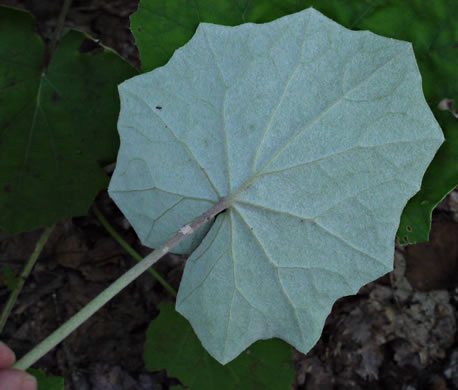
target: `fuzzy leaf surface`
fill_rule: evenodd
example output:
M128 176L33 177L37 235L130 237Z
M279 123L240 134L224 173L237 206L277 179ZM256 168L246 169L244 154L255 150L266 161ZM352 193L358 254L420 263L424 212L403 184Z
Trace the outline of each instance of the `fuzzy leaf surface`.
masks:
M210 0L198 0L186 2L179 0L141 0L138 11L131 16L132 30L139 48L143 71L149 71L166 63L175 50L189 40L200 22L206 22L234 26L245 22L264 23L311 6L349 29L369 30L383 36L412 42L420 70L425 97L443 131L446 139L430 165L423 179L421 190L410 199L403 211L397 235L402 244L428 241L433 208L458 184L458 122L449 112L438 110L438 103L445 98L453 98L458 102L457 50L458 32L458 2L454 0L439 0L427 2L416 0L349 0L345 1L337 0L221 0L217 2Z
M145 245L157 248L181 226L208 209L222 197L229 197L232 206L177 249L183 253L195 250L187 262L177 299L177 310L190 321L197 335L210 354L223 364L232 360L256 340L278 337L306 353L320 337L325 319L337 298L357 292L361 286L392 270L395 236L401 213L407 201L419 190L424 172L445 138L423 96L420 76L411 43L381 37L367 31L350 31L311 8L265 24L248 24L230 27L201 23L192 39L175 53L166 66L120 84L121 112L118 124L121 140L118 163L108 191L130 221Z

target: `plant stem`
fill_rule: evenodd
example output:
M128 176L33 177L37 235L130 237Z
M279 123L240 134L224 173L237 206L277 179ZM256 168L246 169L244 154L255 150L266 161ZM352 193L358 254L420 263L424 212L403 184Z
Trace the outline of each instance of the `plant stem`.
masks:
M52 35L51 41L47 49L47 53L45 61L45 68L47 68L57 46L57 44L61 38L62 32L67 14L72 4L72 0L64 0L64 2L57 20L55 29Z
M95 204L92 206L94 213L100 222L116 241L138 262L142 261L143 259L140 254L133 249L115 230L108 221ZM174 288L153 269L149 268L148 270L157 281L176 298L177 294Z
M54 227L54 226L44 229L33 251L24 268L19 276L19 281L17 287L12 291L8 300L2 312L0 319L0 333L1 333L13 308L26 280L29 275L49 237Z
M15 364L13 368L24 370L28 368L58 344L90 317L117 294L178 244L186 237L194 232L204 224L215 216L229 207L230 203L226 198L223 198L211 208L183 227L161 247L155 250L138 263L114 282L110 286L97 296L81 310L56 330L43 341L30 351Z

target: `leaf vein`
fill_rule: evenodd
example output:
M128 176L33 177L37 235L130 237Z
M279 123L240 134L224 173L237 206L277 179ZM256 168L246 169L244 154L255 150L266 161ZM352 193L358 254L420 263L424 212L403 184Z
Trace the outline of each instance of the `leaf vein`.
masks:
M215 261L215 262L210 268L205 276L200 283L193 288L184 298L180 299L180 305L181 305L198 289L203 285L209 276L212 272L214 268L219 262L223 256L227 254L229 252L229 248L228 248L219 255ZM217 237L223 225L224 219L222 219L219 227L218 227L214 237L205 250L198 256L194 259L193 260L194 262L201 258L210 248L213 244ZM178 307L178 302L177 305Z
M288 295L285 290L280 278L279 273L278 265L275 263L267 252L264 246L261 242L256 234L251 230L249 225L241 213L237 209L235 211L239 216L243 222L248 228L255 241L258 245L264 254L267 260L271 263L275 270L276 276L278 280L283 295L286 300L290 305L293 311L294 315L297 325L300 337L305 345L305 340L303 332L301 327L296 308Z
M320 227L323 231L339 240L340 241L347 246L367 257L368 257L387 268L386 264L381 260L363 251L344 239L344 238L333 232L332 232L322 225L315 221L316 225Z
M358 88L363 84L369 80L382 69L400 55L399 53L394 56L388 61L384 64L375 70L371 75L351 89L338 99L332 104L321 112L315 118L310 121L298 132L289 139L280 149L264 166L257 175L263 173L270 164L277 159L286 148L298 137L314 124L318 121L327 113L333 108L337 106L344 100L346 96Z
M222 108L221 113L223 124L223 129L222 129L225 141L226 163L227 174L228 184L227 192L229 193L231 190L231 172L230 168L229 147L229 143L227 134L226 113L225 115L226 107L226 102L228 87L227 89L222 71L218 63L215 51L211 45L206 32L203 28L203 32L208 46L212 54L213 59L216 67L217 68L221 78L221 80L224 86L224 94Z
M125 88L124 89L125 91L138 98L142 103L148 107L151 112L162 122L176 140L184 146L193 160L194 160L197 165L206 178L212 188L217 196L222 197L211 179L208 175L206 171L198 160L193 153L187 143L178 138L176 135L159 114L139 95Z
M167 194L179 196L187 199L200 201L204 201L209 202L214 204L215 200L205 198L195 197L190 196L179 193L169 191L153 186L153 187L141 189L118 190L110 190L111 193L123 193L138 192L157 191L167 193Z
M297 61L285 84L282 92L280 95L276 105L273 109L270 117L263 134L259 144L255 152L252 167L252 173L255 173L256 169L257 161L259 156L259 152L262 148L265 139L270 130L271 124L272 126L273 119L284 99L289 86L297 71L302 63L301 62L302 57L305 44L311 16L309 16L302 43L300 52ZM287 30L289 31L291 27ZM276 67L275 60L274 62Z

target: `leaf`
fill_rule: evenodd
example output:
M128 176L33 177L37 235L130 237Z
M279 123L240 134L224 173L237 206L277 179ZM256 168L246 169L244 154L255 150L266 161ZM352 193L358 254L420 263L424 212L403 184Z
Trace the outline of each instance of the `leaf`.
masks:
M221 197L228 197L232 204L229 210L219 214L208 233L187 262L177 299L177 310L186 317L209 353L222 363L227 363L258 339L281 338L305 353L313 346L320 336L324 322L335 300L342 296L356 293L361 286L392 270L395 235L401 213L408 199L419 190L423 174L443 140L443 135L423 97L420 77L410 43L380 37L368 31L356 32L345 29L312 8L264 25L246 24L234 28L201 23L192 40L176 51L167 65L120 84L121 112L118 124L121 140L117 166L109 188L110 194L134 227L145 245L156 248L180 227L207 209ZM188 240L179 251L192 250L198 242Z
M160 315L150 323L147 333L144 354L144 359L147 370L154 371L166 369L169 376L178 378L187 388L199 390L226 390L241 389L253 390L260 389L265 390L290 389L293 383L295 374L293 364L291 347L279 340L259 341L233 361L225 366L223 366L212 358L203 348L188 322L174 310L173 304L159 304Z
M397 234L399 241L404 244L428 241L431 224L431 213L438 203L454 188L458 185L458 167L456 151L458 147L458 122L451 116L439 109L438 105L444 96L457 97L458 86L457 67L457 58L458 50L456 46L458 34L458 3L447 0L441 0L432 2L422 2L410 1L396 2L388 1L363 3L359 1L353 1L350 7L348 2L343 3L339 1L323 2L323 6L317 8L340 21L347 20L350 28L368 29L378 34L412 42L421 73L424 92L428 102L444 133L446 139L425 174L421 189L408 203L403 212Z
M34 31L33 18L26 13L0 7L0 211L0 227L10 233L32 230L39 227L52 224L66 217L86 214L96 194L108 184L108 179L99 163L113 161L118 147L118 138L115 126L119 104L116 89L117 83L136 74L133 69L113 53L106 51L90 53L80 53L79 48L85 38L83 34L74 32L68 34L62 39L48 68L43 72L44 44Z
M0 269L1 273L0 282L6 286L9 291L13 291L18 287L19 279L18 275L17 274L14 270L7 266L2 266Z
M247 22L266 22L299 10L305 7L298 7L296 0L259 0L255 1L249 0L221 0L216 3L212 0L190 1L171 0L166 2L158 0L141 0L137 12L131 16L132 31L136 39L136 43L139 49L141 62L143 71L149 71L166 63L176 49L186 43L193 35L200 21L201 22L230 25L236 25Z
M64 378L55 376L47 376L43 370L30 368L26 371L37 379L38 385L38 390L64 390Z
M435 157L425 174L421 189L407 204L402 214L397 236L401 243L412 243L428 241L431 224L431 214L436 205L458 184L458 165L456 159L456 151L458 147L458 123L454 118L438 109L438 104L444 97L457 98L458 82L456 75L456 67L458 20L455 16L458 11L458 3L448 0L439 0L431 2L381 0L377 1L348 0L344 2L340 0L312 1L274 0L239 0L235 2L231 0L221 0L217 2L206 0L199 0L186 2L178 1L141 0L138 11L132 15L132 30L139 48L144 72L166 63L175 50L189 40L200 22L208 22L227 25L235 25L247 22L263 23L312 5L318 10L348 28L372 31L377 34L393 38L412 42L423 80L423 86L428 103L444 132L446 140Z

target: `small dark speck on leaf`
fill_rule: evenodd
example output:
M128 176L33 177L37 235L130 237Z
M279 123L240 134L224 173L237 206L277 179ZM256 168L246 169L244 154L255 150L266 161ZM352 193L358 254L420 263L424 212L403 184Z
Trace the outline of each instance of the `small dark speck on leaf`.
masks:
M156 106L155 108L159 110L163 109L162 108L161 106Z
M4 191L4 192L8 193L12 191L12 186L10 184L6 184L8 185L5 185L3 189Z
M405 243L408 243L408 237L406 236L404 236L404 239Z
M53 102L55 102L61 99L60 98L60 97L58 93L57 92L53 92L52 96L51 98Z
M142 29L140 28L138 28L138 32L142 32Z
M412 229L411 226L407 226L407 229L409 232L413 230Z

